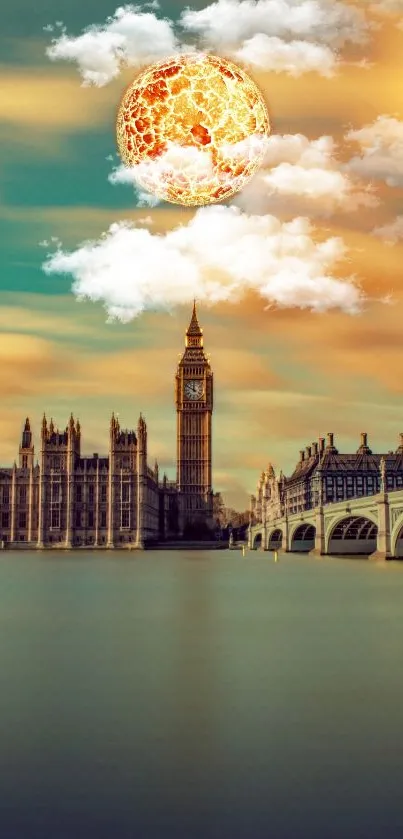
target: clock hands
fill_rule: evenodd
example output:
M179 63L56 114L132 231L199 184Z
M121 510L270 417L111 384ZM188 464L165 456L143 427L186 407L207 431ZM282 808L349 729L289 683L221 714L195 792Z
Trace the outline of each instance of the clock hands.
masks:
M200 399L202 395L203 391L203 387L202 382L198 381L191 380L186 382L185 387L185 393L189 399Z

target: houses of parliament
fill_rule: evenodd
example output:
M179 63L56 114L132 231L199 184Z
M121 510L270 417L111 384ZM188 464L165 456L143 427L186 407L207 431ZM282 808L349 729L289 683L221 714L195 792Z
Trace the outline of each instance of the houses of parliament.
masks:
M81 429L79 421L71 417L64 430L60 430L43 415L39 461L36 462L30 420L26 419L19 448L19 461L10 468L0 468L0 543L7 548L58 548L71 549L83 546L98 548L142 548L163 540L213 538L212 450L213 375L203 347L203 337L194 303L190 324L186 332L185 349L178 365L175 380L175 397L177 417L177 481L168 481L166 475L160 478L158 464L148 466L147 425L141 413L135 430L122 429L117 418L113 414L110 422L108 455L83 456L81 452Z

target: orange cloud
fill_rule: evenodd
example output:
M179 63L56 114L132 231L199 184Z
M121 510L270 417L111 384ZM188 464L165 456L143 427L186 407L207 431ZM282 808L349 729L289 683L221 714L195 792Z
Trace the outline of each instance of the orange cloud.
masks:
M3 400L12 398L24 394L28 395L37 392L39 388L47 392L59 385L61 373L66 369L67 363L60 353L56 352L50 341L33 336L17 334L4 334L0 346L0 388Z
M78 85L76 77L46 72L39 73L35 67L11 71L3 66L0 70L0 86L2 93L0 101L0 119L7 125L30 132L29 139L32 131L69 133L73 131L86 129L90 126L102 124L113 111L116 99L116 92L113 85L107 90L89 90Z
M112 209L92 206L76 207L43 207L37 206L29 207L16 205L12 206L3 204L0 208L0 219L9 222L18 223L18 241L20 246L26 244L32 247L33 231L37 230L38 245L45 229L49 241L52 236L60 239L63 244L76 244L90 238L99 236L115 221L126 219L147 227L141 220L147 218L148 212L144 207L132 210L126 209ZM163 232L178 223L176 210L160 210L152 219L153 223L149 228L155 233ZM47 249L44 245L42 250L38 250L38 261L46 256ZM54 243L49 242L48 249L52 252L55 248Z

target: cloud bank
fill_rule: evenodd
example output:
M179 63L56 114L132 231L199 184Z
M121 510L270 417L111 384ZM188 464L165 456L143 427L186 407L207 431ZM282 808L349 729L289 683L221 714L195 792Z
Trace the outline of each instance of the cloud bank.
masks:
M60 37L53 39L52 45L45 51L50 60L64 60L76 62L84 83L103 86L119 75L122 64L137 67L162 59L179 51L180 47L173 30L173 23L165 19L159 19L153 11L143 12L140 7L127 6L117 8L113 16L108 17L105 24L91 26L77 37L70 37L64 31Z
M99 240L86 242L70 254L59 249L48 257L43 267L47 274L70 274L74 279L73 290L77 297L102 301L110 317L127 322L146 310L169 309L176 305L190 302L194 297L211 304L223 301L238 302L249 289L257 292L267 304L283 307L299 307L321 312L336 308L352 314L359 311L363 300L362 292L352 280L335 278L330 274L339 261L345 257L345 247L342 239L334 237L318 243L314 241L309 220L300 218L286 224L271 216L254 216L244 214L235 207L214 206L198 209L191 221L162 235L153 234L147 229L139 228L128 222L113 224Z
M403 187L403 122L391 116L381 115L373 123L356 130L350 130L344 138L349 141L357 142L361 148L361 156L354 156L348 163L348 170L360 176L383 181L390 187Z
M340 0L300 0L296 2L292 0L218 0L201 10L188 9L183 12L180 21L185 31L198 35L204 43L215 49L226 49L229 45L240 44L257 34L264 34L270 37L276 36L285 40L299 39L326 44L337 48L349 43L366 43L369 24L363 11Z
M339 60L339 50L349 43L362 45L367 41L370 24L363 11L342 0L260 0L219 0L199 10L185 9L177 22L158 17L155 11L145 10L145 6L126 6L117 8L114 14L102 24L96 24L83 31L79 36L69 36L64 29L59 36L54 38L46 53L51 60L75 61L85 84L105 85L119 74L121 66L139 67L174 54L197 49L212 51L245 63L252 68L276 72L285 72L294 76L313 71L329 77L334 71Z
M403 215L400 215L392 222L380 227L374 229L372 234L384 240L387 245L395 245L401 240L403 240Z
M300 134L293 135L273 135L269 138L263 166L254 178L234 199L234 203L246 211L277 214L308 215L312 217L326 217L337 211L355 211L359 206L374 207L379 203L370 186L365 186L357 179L350 176L336 158L337 146L331 136L323 136L313 141Z
M244 41L240 47L230 52L233 58L253 68L274 72L285 72L292 76L296 77L306 72L317 72L322 75L329 77L334 74L338 60L337 55L327 46L300 40L294 40L287 42L275 36L270 37L264 33L259 33Z
M370 9L376 12L388 14L388 15L401 14L403 15L403 0L373 0L370 4Z
M192 146L183 146L167 139L166 150L155 158L149 158L131 166L120 164L114 167L108 178L109 182L114 185L128 184L133 186L140 195L144 205L155 206L161 200L170 200L170 187L173 183L190 190L196 182L203 188L210 188L211 192L219 187L229 187L233 191L240 189L251 175L245 175L244 167L250 162L258 165L264 155L270 139L263 134L251 134L235 144L223 143L216 145L218 165L223 160L232 164L242 163L242 171L237 174L230 174L220 170L219 165L216 166L209 146L199 148Z
M371 185L367 185L345 171L345 167L336 158L337 145L331 136L323 136L313 141L300 134L288 135L273 135L264 138L251 136L241 143L224 149L229 155L234 155L239 145L239 154L250 156L252 150L259 154L265 150L264 162L261 168L244 188L234 196L231 203L249 213L261 214L268 213L290 218L300 215L320 218L329 216L336 211L354 212L358 207L375 207L379 203ZM158 182L162 182L167 174L171 177L180 174L190 163L200 178L212 176L212 168L205 150L187 149L170 144L171 148L157 159L131 167L116 165L107 178L112 185L129 184L138 189L139 181L152 190ZM155 206L158 202L151 193L141 192L143 205L148 194L149 206Z

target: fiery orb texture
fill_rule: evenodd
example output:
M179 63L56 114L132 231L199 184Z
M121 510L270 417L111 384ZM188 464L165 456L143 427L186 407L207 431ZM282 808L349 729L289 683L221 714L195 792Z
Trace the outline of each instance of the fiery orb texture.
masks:
M122 98L117 117L117 138L120 155L126 167L135 167L133 174L136 181L142 188L163 200L186 205L203 205L226 199L244 187L262 163L270 130L269 118L264 100L257 86L243 70L231 62L212 55L190 54L175 57L151 66L134 79Z

